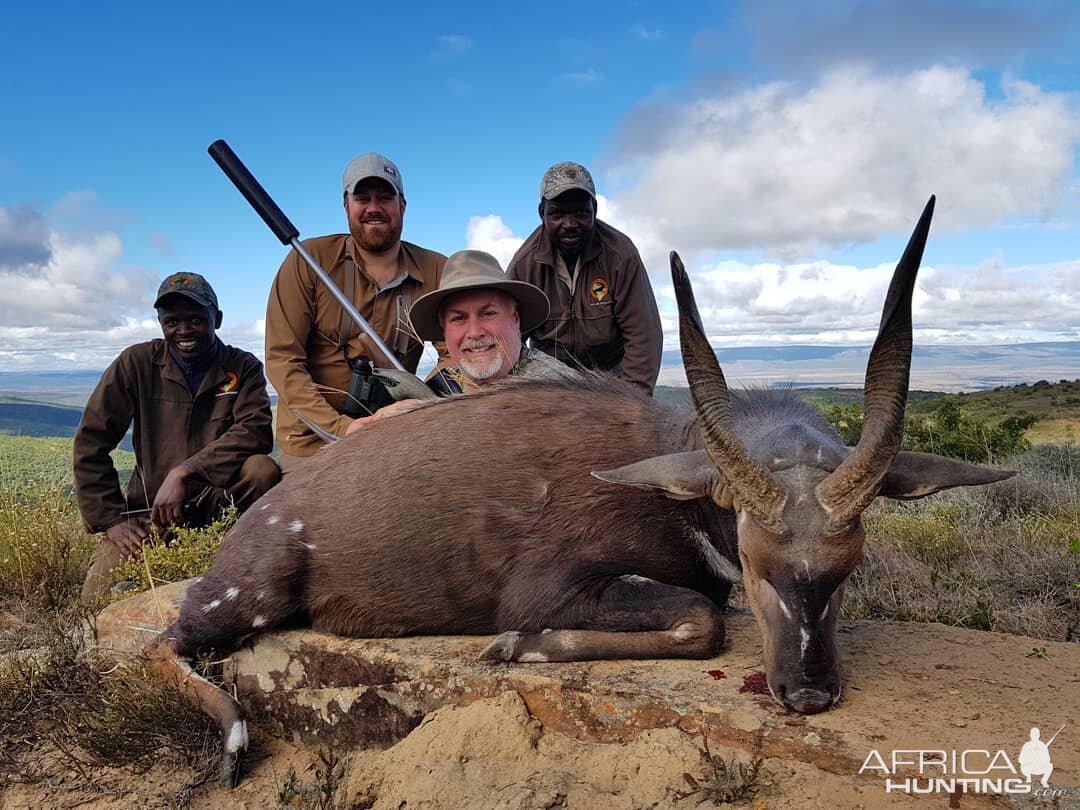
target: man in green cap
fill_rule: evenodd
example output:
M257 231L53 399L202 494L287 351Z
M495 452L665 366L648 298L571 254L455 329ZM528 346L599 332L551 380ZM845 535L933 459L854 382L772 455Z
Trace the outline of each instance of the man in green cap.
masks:
M231 502L242 512L278 481L281 472L268 454L273 448L272 418L262 365L251 353L223 344L214 333L223 320L215 292L200 274L179 272L162 281L154 304L164 337L126 348L104 373L85 408L74 441L74 476L79 509L90 532L105 532L92 557L82 594L83 602L92 602L106 594L113 581L109 573L123 560L138 553L148 535L150 523L160 526L183 522L200 526L213 520ZM119 445L132 423L136 468L123 492L109 453Z

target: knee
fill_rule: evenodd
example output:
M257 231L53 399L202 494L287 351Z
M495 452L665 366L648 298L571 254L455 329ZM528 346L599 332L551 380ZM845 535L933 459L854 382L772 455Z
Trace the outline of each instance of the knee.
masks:
M707 598L693 600L687 612L672 625L671 631L675 638L704 657L710 657L718 653L723 646L725 638L725 627L722 612L714 602Z
M281 480L281 470L275 461L267 455L252 455L247 458L241 467L240 480L247 483L250 488L254 491L256 499L265 493Z

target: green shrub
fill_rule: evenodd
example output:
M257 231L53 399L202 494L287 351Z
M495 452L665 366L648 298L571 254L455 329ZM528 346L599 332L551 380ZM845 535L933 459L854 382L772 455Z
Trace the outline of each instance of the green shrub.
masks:
M153 586L180 581L202 574L209 568L221 543L237 517L235 509L230 509L220 519L203 528L173 527L169 529L167 542L154 530L139 557L124 562L117 568L116 579L134 582L137 587L123 593L121 599L149 589Z
M36 610L64 610L77 599L94 541L86 532L84 525L71 498L62 494L61 485L40 483L34 491L0 488L0 605Z

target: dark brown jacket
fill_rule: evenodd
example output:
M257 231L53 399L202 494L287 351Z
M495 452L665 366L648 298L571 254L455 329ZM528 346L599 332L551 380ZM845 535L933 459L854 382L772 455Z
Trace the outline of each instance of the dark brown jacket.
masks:
M163 339L157 339L126 348L104 373L85 408L74 440L74 474L79 510L90 531L103 531L122 521L121 512L150 505L169 470L187 460L201 478L216 487L225 488L236 478L244 461L253 454L268 454L273 448L270 407L262 365L253 354L218 342L218 360L208 368L197 393L193 398ZM137 468L128 484L126 505L109 453L120 443L134 419L133 442Z
M526 240L512 259L507 272L509 278L534 284L544 291L552 305L549 318L531 334L531 345L558 358L574 369L581 366L608 371L621 371L620 377L652 394L659 371L663 339L658 310L647 274L636 248L628 237L606 223L596 220L594 235L583 252L574 290L558 278L553 247L541 224Z
M265 352L267 375L278 393L277 437L283 453L295 456L311 456L325 443L292 414L294 410L303 413L309 420L335 435L342 436L353 419L342 414L351 373L340 346L343 338L349 359L365 357L382 366L380 355L349 318L343 322L343 309L295 251L290 251L274 280L267 307ZM348 275L352 275L354 305L408 370L416 372L424 344L410 335L408 328L398 331L413 301L421 295L437 288L446 256L402 241L398 266L409 275L399 286L380 291L352 258L357 255L351 235L339 234L307 240L303 243L343 293L348 290Z

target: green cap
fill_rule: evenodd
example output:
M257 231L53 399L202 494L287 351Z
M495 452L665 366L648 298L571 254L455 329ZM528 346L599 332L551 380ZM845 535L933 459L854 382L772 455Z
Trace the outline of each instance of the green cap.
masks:
M173 274L164 279L159 287L154 305L155 309L161 307L163 299L167 296L176 294L184 296L203 306L210 308L215 312L219 311L218 300L215 292L203 276L195 273L183 272Z

